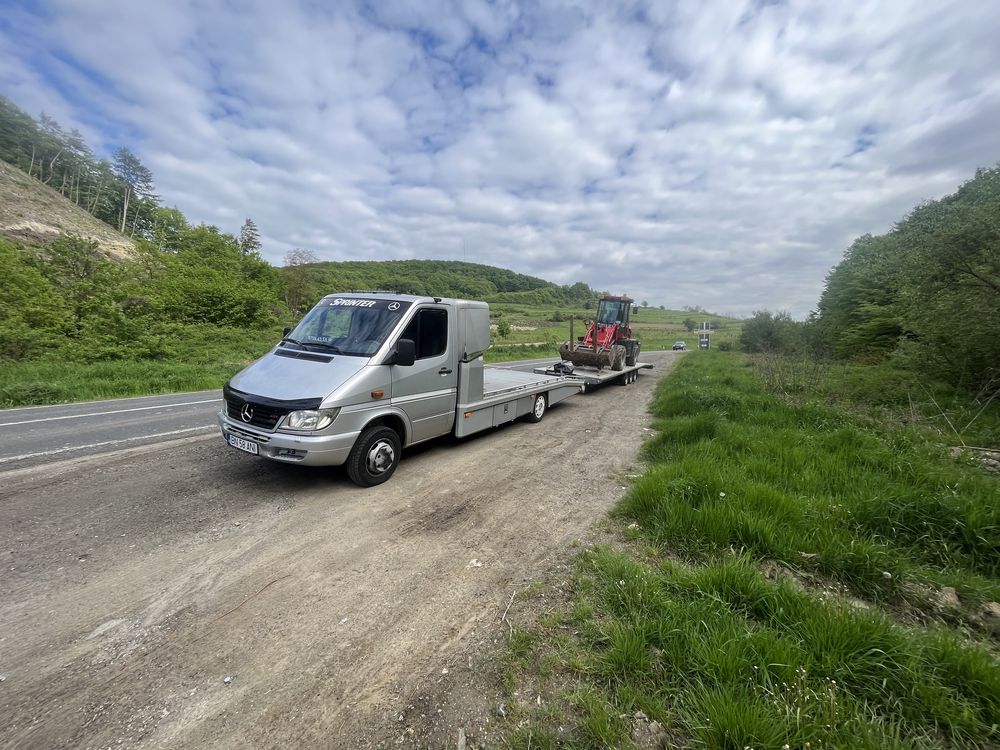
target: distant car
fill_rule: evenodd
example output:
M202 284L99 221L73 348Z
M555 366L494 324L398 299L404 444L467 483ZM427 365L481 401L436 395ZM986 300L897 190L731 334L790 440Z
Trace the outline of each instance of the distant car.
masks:
M672 345L672 350L676 351L681 350L686 350L686 345L684 341L677 341Z

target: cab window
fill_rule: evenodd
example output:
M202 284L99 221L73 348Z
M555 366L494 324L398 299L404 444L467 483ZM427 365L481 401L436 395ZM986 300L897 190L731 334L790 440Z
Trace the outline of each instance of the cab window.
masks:
M437 356L444 353L447 347L448 333L448 311L441 309L421 309L410 322L400 337L414 341L416 346L416 359L422 359Z

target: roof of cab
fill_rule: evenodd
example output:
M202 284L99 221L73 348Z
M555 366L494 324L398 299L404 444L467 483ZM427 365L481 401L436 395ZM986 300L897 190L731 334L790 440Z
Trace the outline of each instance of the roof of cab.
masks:
M425 295L413 295L381 290L382 291L355 291L339 293L332 293L325 295L322 299L337 298L379 298L399 300L413 303L422 302L441 304L459 307L488 307L487 303L480 301L451 298L434 297Z

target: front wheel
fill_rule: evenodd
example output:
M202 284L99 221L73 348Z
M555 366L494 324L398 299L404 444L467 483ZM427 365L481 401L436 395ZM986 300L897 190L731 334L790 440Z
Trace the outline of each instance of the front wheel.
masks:
M639 356L641 345L639 341L635 341L629 348L625 362L626 366L632 367L637 363Z
M536 394L531 411L525 416L525 421L532 423L537 423L541 421L545 414L547 407L547 402L545 394Z
M614 371L619 371L624 370L626 358L626 348L622 345L615 345L611 347L612 363L611 369Z
M401 454L401 442L396 432L390 428L380 425L373 425L363 431L354 445L347 461L347 472L352 481L361 487L369 487L388 481L398 466Z

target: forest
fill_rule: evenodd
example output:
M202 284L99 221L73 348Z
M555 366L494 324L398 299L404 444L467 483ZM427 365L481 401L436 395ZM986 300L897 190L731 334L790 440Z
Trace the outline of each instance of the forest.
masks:
M981 169L953 194L918 205L883 235L863 235L854 241L839 264L830 271L815 313L805 322L794 321L787 315L761 311L745 323L740 343L747 351L796 353L819 359L888 364L932 382L942 382L967 393L990 398L1000 391L1000 166Z

